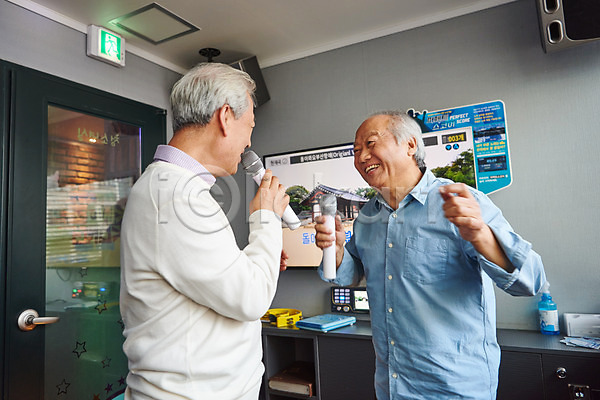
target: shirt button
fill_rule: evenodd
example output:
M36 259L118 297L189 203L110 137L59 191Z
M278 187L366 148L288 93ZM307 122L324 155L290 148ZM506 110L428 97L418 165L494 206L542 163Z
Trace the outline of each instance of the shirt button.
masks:
M392 376L395 380L398 376L397 373L393 373Z
M393 213L392 216L393 218L397 218L397 214L395 213Z
M391 244L390 242L388 245L389 248L392 248L393 246L392 242Z
M387 278L389 279L387 280L392 280L393 278L391 274L390 275L389 274Z
M388 312L391 313L393 312L393 308L391 306L389 309L388 307Z
M390 343L393 347L395 345L395 341L393 340L391 340Z

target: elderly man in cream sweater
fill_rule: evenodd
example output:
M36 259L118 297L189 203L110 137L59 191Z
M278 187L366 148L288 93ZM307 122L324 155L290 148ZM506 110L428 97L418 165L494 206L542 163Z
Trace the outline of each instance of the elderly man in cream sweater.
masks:
M244 149L249 146L254 124L253 99L255 84L246 73L218 63L197 65L174 85L171 97L174 119L174 136L168 145L158 146L155 159L132 188L125 211L122 229L121 253L122 269L120 306L125 328L124 350L129 360L129 371L125 399L144 400L150 399L257 400L263 373L260 317L267 311L275 294L282 252L281 216L289 200L278 180L267 170L257 193L249 205L249 244L243 249L239 248L226 216L209 191L216 178L235 174Z

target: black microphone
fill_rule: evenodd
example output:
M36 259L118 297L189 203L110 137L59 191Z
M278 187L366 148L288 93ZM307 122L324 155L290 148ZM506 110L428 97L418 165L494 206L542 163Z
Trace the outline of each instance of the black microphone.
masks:
M262 162L255 152L247 149L242 155L241 163L246 173L252 177L256 184L260 186L261 181L265 173L265 169ZM282 219L291 230L294 230L301 226L301 223L297 216L291 207L288 205L284 212Z

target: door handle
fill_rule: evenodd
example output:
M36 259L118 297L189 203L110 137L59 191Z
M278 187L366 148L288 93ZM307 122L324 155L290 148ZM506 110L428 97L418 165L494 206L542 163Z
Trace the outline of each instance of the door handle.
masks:
M23 331L29 331L34 329L38 325L43 325L55 323L59 321L59 317L40 317L36 310L30 309L24 311L19 315L18 320L18 324L19 328Z

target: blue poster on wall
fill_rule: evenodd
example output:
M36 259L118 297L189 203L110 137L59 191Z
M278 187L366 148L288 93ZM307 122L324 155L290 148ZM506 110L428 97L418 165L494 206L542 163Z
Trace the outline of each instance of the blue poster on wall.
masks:
M412 110L407 111L421 124L426 153L425 161L429 169L438 177L444 177L457 182L463 182L487 194L494 192L507 187L511 184L512 178L504 102L499 100L488 102L452 108L430 112L428 111L416 112Z

